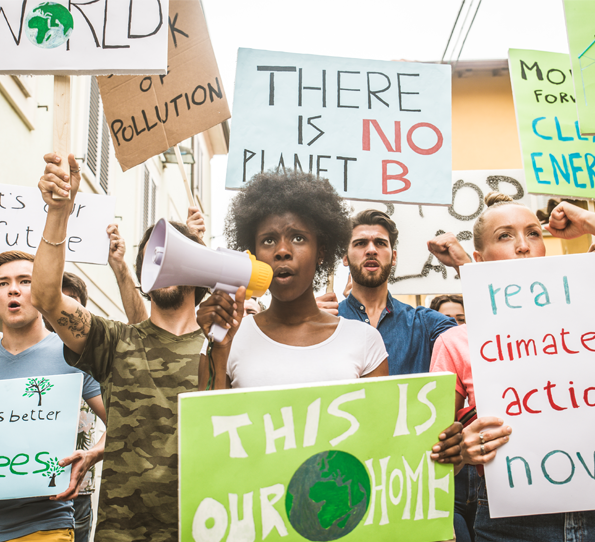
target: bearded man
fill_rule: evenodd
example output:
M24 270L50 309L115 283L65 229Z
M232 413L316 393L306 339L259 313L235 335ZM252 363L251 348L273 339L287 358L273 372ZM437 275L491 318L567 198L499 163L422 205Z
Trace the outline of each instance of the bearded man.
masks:
M338 305L338 314L344 318L357 319L376 327L382 336L388 353L389 375L396 375L429 372L433 346L439 335L448 329L457 325L455 320L433 310L422 307L414 308L393 298L388 289L388 281L392 267L396 265L397 255L396 247L398 231L394 222L383 212L371 209L361 212L352 219L352 236L343 263L350 268L352 283L352 290L348 297Z
M183 286L161 288L150 293L151 311L150 318L138 324L130 325L96 316L61 290L68 219L80 181L80 170L72 154L65 165L56 154L44 156L47 165L39 184L47 209L46 224L33 269L32 300L66 345L65 358L68 363L94 376L101 384L108 417L97 526L95 542L131 542L135 541L178 542L178 510L177 397L179 393L197 390L200 352L204 337L196 321L195 309L205 293L205 289ZM151 232L151 227L140 242L136 270L140 280L145 247ZM183 234L197 242L202 241L183 224L171 223ZM70 199L53 199L52 193L63 197L70 195Z

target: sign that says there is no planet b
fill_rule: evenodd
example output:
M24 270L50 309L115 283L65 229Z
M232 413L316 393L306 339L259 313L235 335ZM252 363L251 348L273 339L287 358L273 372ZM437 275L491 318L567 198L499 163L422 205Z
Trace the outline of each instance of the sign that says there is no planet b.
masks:
M241 189L256 173L281 167L299 170L328 179L342 197L356 200L451 205L451 67L446 65L366 60L244 49L240 49L238 55L226 189Z

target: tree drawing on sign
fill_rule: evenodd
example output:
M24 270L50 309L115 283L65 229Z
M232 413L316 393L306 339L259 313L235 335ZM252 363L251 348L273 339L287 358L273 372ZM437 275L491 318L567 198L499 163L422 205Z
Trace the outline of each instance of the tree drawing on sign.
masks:
M42 396L46 394L49 390L53 388L53 384L50 383L49 379L43 378L29 378L26 387L23 397L26 396L31 397L36 394L39 396L38 406L40 407L42 404Z
M42 476L50 478L50 482L48 487L53 487L57 486L55 480L57 475L58 476L64 472L64 468L62 468L59 464L58 458L57 457L53 459L50 458L48 462L49 467L46 471L42 473Z

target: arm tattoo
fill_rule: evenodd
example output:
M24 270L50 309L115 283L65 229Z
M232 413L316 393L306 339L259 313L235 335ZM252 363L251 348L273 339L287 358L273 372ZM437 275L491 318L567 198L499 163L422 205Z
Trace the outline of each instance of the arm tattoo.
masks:
M75 338L79 338L86 337L90 330L91 319L89 313L85 314L80 307L76 309L76 314L71 314L61 310L61 313L64 317L59 318L57 322L60 326L67 326Z

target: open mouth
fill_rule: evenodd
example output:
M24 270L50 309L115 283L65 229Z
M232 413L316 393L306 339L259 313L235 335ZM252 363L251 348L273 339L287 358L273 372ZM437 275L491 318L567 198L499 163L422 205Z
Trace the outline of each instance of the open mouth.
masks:
M19 303L15 301L11 301L10 303L9 301L8 308L11 309L15 309L20 308L20 303Z
M281 279L286 279L292 276L293 276L293 272L290 269L286 268L279 268L274 272L274 277Z
M363 267L368 270L374 270L379 268L380 267L379 263L375 260L368 260L364 262Z

